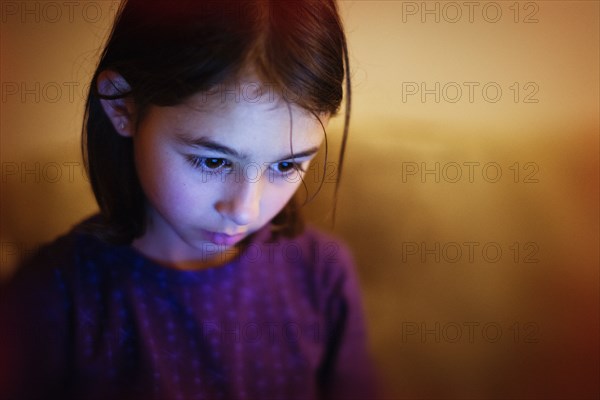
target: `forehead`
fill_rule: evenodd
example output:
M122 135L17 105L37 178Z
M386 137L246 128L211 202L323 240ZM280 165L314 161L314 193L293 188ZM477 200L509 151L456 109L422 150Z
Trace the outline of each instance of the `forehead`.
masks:
M281 94L277 94L271 86L254 82L246 82L213 88L210 92L199 93L191 97L184 103L171 109L175 117L173 122L176 129L184 129L186 133L196 135L221 136L223 140L230 140L253 139L260 142L267 140L274 146L281 142L286 144L289 149L290 137L290 131L294 141L314 143L324 136L323 128L328 121L328 116L322 115L316 116L312 113L286 100Z

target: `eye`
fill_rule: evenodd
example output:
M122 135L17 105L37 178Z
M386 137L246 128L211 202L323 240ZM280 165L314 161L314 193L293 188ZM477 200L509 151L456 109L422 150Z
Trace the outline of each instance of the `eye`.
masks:
M299 167L299 165L295 163L284 161L285 162L280 162L274 165L277 172L283 173L287 173Z
M211 172L218 172L225 169L229 169L232 167L232 163L226 159L222 158L209 158L193 156L188 156L188 161L193 167L204 171Z
M288 176L293 174L297 172L304 172L303 164L296 162L287 161L283 161L273 164L271 168L277 175L284 176Z
M203 167L207 168L208 169L217 169L223 167L227 165L227 161L225 159L219 158L205 158L202 163Z

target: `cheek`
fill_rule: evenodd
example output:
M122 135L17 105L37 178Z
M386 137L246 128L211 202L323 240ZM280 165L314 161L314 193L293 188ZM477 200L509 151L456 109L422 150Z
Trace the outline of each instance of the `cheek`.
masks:
M158 210L163 214L178 215L185 215L198 210L202 208L202 204L206 202L206 195L211 192L209 187L201 188L195 182L194 172L178 154L171 154L166 151L161 151L160 146L152 146L142 142L136 147L135 160L139 180L143 190L151 206Z
M269 220L275 216L286 205L298 188L301 182L296 183L289 183L281 185L269 185L268 189L265 192L262 203L263 215Z
M169 181L167 173L169 165L163 154L159 153L156 148L147 143L140 141L135 144L135 165L139 181L146 196L151 202L158 199L162 193L161 188L165 188Z

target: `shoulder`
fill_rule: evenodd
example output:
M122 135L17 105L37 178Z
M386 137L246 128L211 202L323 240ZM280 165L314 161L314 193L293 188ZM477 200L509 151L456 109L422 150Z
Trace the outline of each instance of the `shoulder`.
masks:
M339 237L329 232L324 231L312 226L308 226L301 238L304 242L305 248L309 249L306 256L311 256L316 267L325 279L330 278L336 278L340 279L349 274L353 274L355 267L352 253L348 245Z
M267 248L271 248L273 252L283 257L284 261L296 262L304 264L313 264L318 267L323 268L331 268L349 266L353 264L353 256L348 246L341 238L334 234L323 230L311 225L307 225L303 232L293 237L284 237L280 236L275 239L269 239L267 234L260 235L256 243Z
M60 276L66 265L73 263L76 238L69 232L58 237L52 241L41 245L23 259L18 266L15 273L5 284L7 288L4 292L18 291L22 295L25 293L40 293L39 290L50 282L54 282L60 280Z
M41 245L21 262L13 276L3 284L4 297L11 295L17 295L21 298L27 294L41 298L50 296L51 292L55 294L59 291L64 292L67 288L67 281L71 280L77 273L78 268L90 260L105 244L91 235L80 230L81 222L63 234L48 242Z
M306 282L322 294L335 295L346 288L349 282L352 286L356 281L356 270L353 255L347 244L339 236L308 224L302 233L292 238L280 237L274 240L266 240L260 241L263 246L264 257L262 261L267 261L271 264L276 264L279 270L285 267L299 280Z
M8 398L29 398L56 397L47 393L55 389L59 390L58 385L65 381L68 360L65 356L74 344L72 338L74 319L73 277L77 275L78 266L81 262L80 252L83 243L91 239L82 236L75 228L50 242L42 245L22 262L15 273L0 289L0 320L11 329L0 330L0 364L11 366L11 371L6 370L0 365L0 392L9 393ZM35 386L30 386L30 382L36 382Z

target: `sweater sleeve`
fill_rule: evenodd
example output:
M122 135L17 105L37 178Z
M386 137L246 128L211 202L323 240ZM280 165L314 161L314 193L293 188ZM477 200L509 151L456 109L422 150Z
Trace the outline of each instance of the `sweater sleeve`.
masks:
M359 399L363 400L377 398L379 385L377 381L374 364L369 353L367 343L367 333L360 293L360 288L356 269L350 251L342 244L338 244L336 252L329 260L326 273L329 290L329 295L326 303L327 349L320 373L321 385L323 389L323 399Z
M68 330L69 303L67 299L66 288L60 269L52 268L52 264L57 261L57 254L46 249L41 251L30 261L19 269L13 279L1 288L0 297L0 391L4 400L15 400L67 398Z

